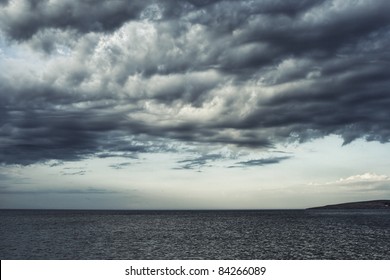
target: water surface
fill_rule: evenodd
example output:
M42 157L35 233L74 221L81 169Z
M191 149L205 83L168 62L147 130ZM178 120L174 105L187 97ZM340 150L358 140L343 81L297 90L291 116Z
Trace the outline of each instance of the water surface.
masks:
M85 211L63 210L0 210L0 259L7 259L271 259L390 259L390 210L298 210L214 211Z

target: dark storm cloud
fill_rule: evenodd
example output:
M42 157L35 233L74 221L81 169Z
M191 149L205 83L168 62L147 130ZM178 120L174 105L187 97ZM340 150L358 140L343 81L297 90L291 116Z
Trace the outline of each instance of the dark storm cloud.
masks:
M0 22L4 27L4 31L13 38L19 40L24 40L28 39L41 30L49 28L68 29L74 29L82 33L87 33L92 31L107 32L115 29L119 27L125 22L130 20L139 18L141 12L150 1L131 1L113 0L109 1L99 0L63 1L33 0L22 0L18 1L1 1L3 11L0 12L2 16Z
M2 161L9 163L19 163L28 164L32 162L49 159L66 160L76 160L96 149L99 145L99 139L104 139L104 131L116 128L113 124L114 118L111 123L108 116L99 120L98 116L85 112L59 112L38 109L21 111L20 109L9 110L4 122L0 136L3 140L1 146L3 146L2 155Z
M342 135L345 145L358 138L374 141L386 142L390 141L390 53L388 49L390 42L390 2L385 0L371 1L304 1L131 1L19 1L0 1L0 162L8 164L28 164L50 160L77 160L91 156L110 157L136 157L140 153L163 152L178 152L174 141L203 145L232 145L254 148L272 148L275 144L291 141L301 142L331 134ZM201 157L179 163L185 168L197 168L217 159Z

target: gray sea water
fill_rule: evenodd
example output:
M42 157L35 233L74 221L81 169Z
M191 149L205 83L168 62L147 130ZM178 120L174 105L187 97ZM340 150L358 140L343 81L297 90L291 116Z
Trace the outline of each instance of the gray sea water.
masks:
M85 211L63 210L0 210L0 259L220 259L265 259L269 260L282 259L390 259L390 210L279 210L266 211L261 210L251 211Z

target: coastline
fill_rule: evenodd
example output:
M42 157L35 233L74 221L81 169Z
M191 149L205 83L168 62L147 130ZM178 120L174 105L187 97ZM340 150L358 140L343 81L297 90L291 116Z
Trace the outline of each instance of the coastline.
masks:
M306 208L309 209L314 210L319 209L317 210L328 209L389 209L390 211L390 200L372 200L370 201L349 202L347 203L333 204L329 205L314 207Z

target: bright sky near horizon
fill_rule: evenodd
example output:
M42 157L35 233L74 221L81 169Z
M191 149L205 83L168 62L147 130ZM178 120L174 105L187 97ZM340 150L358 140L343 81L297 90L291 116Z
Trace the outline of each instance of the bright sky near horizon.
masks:
M146 1L0 0L0 208L123 209L248 209L302 208L342 202L390 198L390 19L390 2L386 0L196 1L152 0Z

